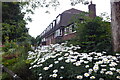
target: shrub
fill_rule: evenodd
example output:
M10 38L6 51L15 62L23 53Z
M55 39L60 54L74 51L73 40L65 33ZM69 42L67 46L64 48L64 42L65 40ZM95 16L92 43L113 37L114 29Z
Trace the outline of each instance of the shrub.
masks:
M2 47L3 52L7 52L9 54L14 53L16 47L17 49L18 45L14 42L10 41L12 42L8 42L8 40L4 45L4 47Z
M102 20L102 18L98 17L97 17L93 19L89 19L91 18L81 16L83 19L82 23L81 21L77 21L76 19L75 23L77 24L74 24L78 27L76 27L77 35L75 39L74 40L72 39L69 43L75 44L79 44L81 46L82 50L82 52L88 52L88 53L93 51L100 52L102 51L109 52L110 55L110 51L112 54L112 43L111 34L111 30L110 23Z
M29 69L29 65L30 67L29 63L26 63L26 59L28 55L27 52L32 50L30 47L30 45L26 43L25 45L25 43L20 45L18 45L15 43L14 42L14 46L10 47L10 44L12 45L12 43L5 43L7 44L5 45L9 44L8 47L10 48L5 48L8 46L5 46L4 50L6 51L4 52L3 52L2 56L3 60L2 58L2 64L6 67L11 70L24 80L35 80L36 78ZM2 77L3 75L2 80L13 80L12 76L11 75L6 73L7 72L3 72ZM9 53L9 50L13 49L14 47L15 51L13 53Z

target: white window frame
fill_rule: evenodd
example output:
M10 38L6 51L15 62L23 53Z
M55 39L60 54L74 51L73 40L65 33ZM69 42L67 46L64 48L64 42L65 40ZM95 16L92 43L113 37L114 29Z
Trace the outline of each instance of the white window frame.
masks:
M61 16L59 15L56 20L56 24L59 24L61 19Z

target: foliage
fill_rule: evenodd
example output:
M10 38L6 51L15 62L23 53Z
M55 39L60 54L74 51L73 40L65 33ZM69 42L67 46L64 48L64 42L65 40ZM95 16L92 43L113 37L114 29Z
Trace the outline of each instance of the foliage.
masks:
M16 43L11 41L12 42L8 42L8 41L3 45L5 46L1 49L5 52L11 53L10 54L14 52L16 50L13 48L17 48L18 46Z
M28 55L27 53L28 51L32 51L31 46L27 43L23 43L20 45L16 44L15 42L11 42L9 43L9 42L4 44L6 45L3 47L2 62L2 64L6 67L11 70L19 76L24 80L34 80L35 78L35 77L32 73L28 68L29 68L29 63L26 63L26 59ZM5 72L3 72L2 77L3 75L2 80L13 80L13 79L10 75ZM14 51L11 50L15 49L14 50Z
M24 21L24 17L26 13L22 12L21 10L23 6L27 4L26 1L23 5L23 3L15 2L3 2L2 5L2 18L3 16L2 21L3 21L2 26L2 40L4 47L2 47L3 54L2 55L2 64L6 67L11 70L19 76L24 80L35 80L35 78L31 71L27 68L29 68L29 63L26 63L26 59L28 54L27 53L28 51L32 51L31 46L31 42L32 38L28 33L28 28L25 27L26 23L27 24L25 20ZM13 79L10 75L3 71L2 78L2 80L13 80ZM27 12L31 12L29 11L31 10L27 11Z
M76 52L81 49L80 48L79 46L75 46L71 45L69 47L65 45L67 44L65 43L61 43L63 44L56 44L52 45L52 44L49 46L45 46L38 49L34 52L29 52L28 60L33 60L35 61L31 62L31 66L29 69L33 70L34 74L39 77L39 80L74 80L92 80L90 79L97 80L115 80L120 79L120 75L119 77L120 71L120 63L117 58L120 54L114 54L113 56L111 55L105 55L108 53L104 52L100 53L94 52L86 53L82 53Z
M2 5L2 18L3 16L2 20L3 24L2 22L2 42L4 43L6 40L10 42L12 40L16 42L16 41L19 42L25 41L28 37L29 36L28 32L28 28L25 27L26 23L26 21L24 19L24 15L21 11L21 9L19 5L21 3L13 2L8 3L10 2L3 2Z
M103 21L102 18L98 17L97 17L93 19L91 19L87 17L84 17L83 14L81 18L83 19L82 21L78 20L80 21L75 21L77 28L76 27L77 34L77 38L76 36L75 40L71 40L70 43L75 44L74 42L76 42L76 44L79 44L82 48L82 52L90 52L95 51L99 52L104 51L113 53L112 52L112 42L111 35L112 37L111 33L111 29L110 24L111 23Z
M39 45L41 42L41 38L42 37L38 36L36 38L36 43L39 47Z

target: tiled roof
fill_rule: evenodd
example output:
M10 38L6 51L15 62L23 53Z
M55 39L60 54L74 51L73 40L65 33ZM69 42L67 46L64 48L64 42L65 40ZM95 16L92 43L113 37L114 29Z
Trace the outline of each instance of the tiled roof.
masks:
M70 9L63 12L64 13L68 13L75 14L79 14L80 12L84 12L83 11L73 8Z

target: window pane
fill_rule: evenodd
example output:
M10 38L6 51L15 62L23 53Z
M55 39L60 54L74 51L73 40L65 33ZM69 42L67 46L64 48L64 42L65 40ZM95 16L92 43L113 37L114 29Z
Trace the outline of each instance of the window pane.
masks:
M60 16L58 16L56 20L56 23L59 24L60 20Z

